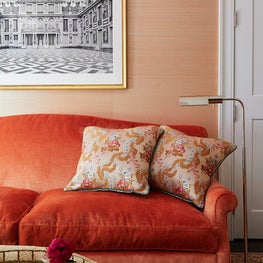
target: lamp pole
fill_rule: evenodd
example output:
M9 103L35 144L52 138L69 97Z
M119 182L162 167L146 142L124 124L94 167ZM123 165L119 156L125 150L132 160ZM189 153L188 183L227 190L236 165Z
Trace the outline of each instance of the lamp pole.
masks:
M212 104L221 104L225 101L230 101L237 102L241 105L242 111L242 179L243 187L242 185L243 191L243 228L244 248L244 263L248 263L248 232L247 209L247 187L246 164L246 140L245 127L246 129L245 122L245 109L244 104L240 99L236 98L226 98L220 97L216 96L218 97L180 97L179 100L179 104L182 106L196 106Z
M243 195L243 218L244 230L243 228L244 236L244 263L248 262L248 233L247 212L247 190L246 163L246 148L245 121L245 109L244 104L240 99L236 98L218 98L214 97L216 98L208 98L208 103L211 104L216 104L220 103L221 104L225 101L232 101L237 102L241 105L242 111L242 167Z

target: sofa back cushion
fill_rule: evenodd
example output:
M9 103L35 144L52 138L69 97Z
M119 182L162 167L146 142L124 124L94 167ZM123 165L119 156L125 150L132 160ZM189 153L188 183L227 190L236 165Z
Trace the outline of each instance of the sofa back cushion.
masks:
M27 115L20 115L0 117L0 186L10 186L14 187L32 189L38 192L42 192L49 189L64 188L72 178L75 173L81 151L83 131L86 126L96 126L110 128L129 128L149 124L145 123L109 119L92 116L77 115L49 114L29 114ZM207 137L207 132L204 127L194 126L172 125L169 126L184 132L189 135L200 136Z

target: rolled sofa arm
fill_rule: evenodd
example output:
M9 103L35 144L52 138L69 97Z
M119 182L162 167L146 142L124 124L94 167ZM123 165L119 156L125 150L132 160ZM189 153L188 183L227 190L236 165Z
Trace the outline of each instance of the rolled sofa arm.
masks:
M227 225L227 214L232 211L234 211L238 204L238 201L236 195L221 184L214 178L211 183L206 195L205 206L203 211L206 216L216 225L219 227L226 227Z

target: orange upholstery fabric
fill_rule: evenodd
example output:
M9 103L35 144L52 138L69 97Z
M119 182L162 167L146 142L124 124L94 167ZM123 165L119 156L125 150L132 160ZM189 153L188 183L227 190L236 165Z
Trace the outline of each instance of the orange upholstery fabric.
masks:
M20 221L25 214L30 211L35 200L39 193L30 190L22 189L17 189L9 187L0 187L0 244L11 245L18 244L18 228Z
M76 170L76 167L80 156L83 130L88 125L112 128L122 128L135 127L146 123L141 123L108 119L90 116L50 114L30 114L28 115L20 115L4 117L0 117L0 139L1 143L0 164L0 186L10 186L14 187L32 189L38 192L42 192L46 190L65 187L72 178ZM199 136L206 136L207 132L204 128L197 126L180 126L172 125L171 127L180 129L190 135L193 133Z
M57 190L51 190L41 194L31 212L24 217L21 222L19 232L19 243L22 245L34 245L47 246L54 236L61 236L74 243L77 250L114 250L125 249L129 250L134 249L142 250L149 249L163 249L183 251L187 250L209 252L216 252L218 244L218 229L209 220L204 214L186 202L162 193L152 192L146 196L104 192L63 192L61 188Z
M90 116L50 114L31 114L16 116L0 117L0 244L35 245L48 246L53 238L59 237L72 241L77 251L96 260L101 263L106 262L134 262L155 263L159 262L208 263L230 263L230 257L227 226L227 214L238 206L236 196L215 180L212 181L205 198L205 205L203 210L199 210L188 203L163 193L151 191L149 195L141 196L134 194L128 194L108 192L64 192L63 189L73 177L80 157L83 131L86 126L96 126L110 128L128 128L151 124L109 119ZM204 127L192 126L168 125L172 128L177 129L191 136L207 137L207 132Z
M111 262L118 263L128 262L145 263L213 263L218 262L216 253L209 253L197 252L193 253L189 252L159 251L106 251L108 252L100 251L78 251L78 253L100 263L113 263ZM221 263L225 263L230 261L218 261Z

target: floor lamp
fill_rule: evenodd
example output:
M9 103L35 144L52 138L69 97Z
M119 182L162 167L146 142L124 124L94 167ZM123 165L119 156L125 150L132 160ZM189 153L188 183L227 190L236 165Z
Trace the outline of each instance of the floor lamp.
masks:
M243 189L243 220L244 226L243 230L244 240L244 262L247 263L248 261L248 238L247 211L247 191L246 180L247 182L246 175L246 152L245 131L245 110L243 102L240 99L234 98L212 97L180 97L179 100L179 105L182 106L196 106L212 104L221 104L225 101L230 101L237 102L241 105L242 111L242 138L243 136L242 145L242 167Z

